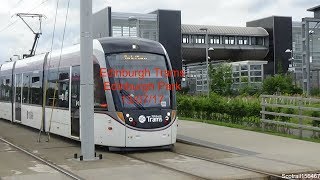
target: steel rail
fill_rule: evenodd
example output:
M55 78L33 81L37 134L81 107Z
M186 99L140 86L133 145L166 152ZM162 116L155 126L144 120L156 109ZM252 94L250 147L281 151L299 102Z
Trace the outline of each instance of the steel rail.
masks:
M289 178L285 178L277 174L271 173L269 172L256 169L247 167L240 165L228 162L217 160L210 159L198 156L185 153L181 153L179 152L173 151L174 153L185 156L210 162L226 166L231 167L248 171L253 172L260 174L267 175L269 177L280 179L287 179L292 180Z

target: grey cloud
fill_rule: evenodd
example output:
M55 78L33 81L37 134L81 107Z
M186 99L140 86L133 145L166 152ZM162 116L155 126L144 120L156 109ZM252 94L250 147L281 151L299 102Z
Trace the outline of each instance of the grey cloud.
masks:
M251 5L248 8L248 12L251 13L259 13L259 12L264 10L273 5L276 3L277 3L278 0L254 0L256 1L252 1Z
M181 10L182 14L182 23L195 24L221 25L244 26L246 21L252 20L272 15L286 15L293 16L293 19L300 19L308 15L305 10L320 3L319 0L226 0L163 0L120 0L93 0L93 12L103 9L107 6L111 6L113 12L127 12L148 13L157 9L168 9ZM24 25L19 22L7 31L0 33L0 63L3 59L7 59L11 56L8 49L14 49L17 47L27 51L31 46L33 38ZM56 1L49 1L39 8L34 12L44 13L49 18L43 21L43 34L39 42L39 51L46 51L50 50L55 9L56 5ZM70 0L70 15L68 21L65 39L65 46L72 45L79 37L79 9L80 5L79 0ZM58 15L59 18L57 22L56 33L54 41L54 48L60 48L61 44L64 21L65 14L68 0L60 0ZM10 21L9 12L0 12L0 29ZM33 1L32 4L40 4ZM21 4L22 8L25 5Z
M292 4L293 6L297 6L310 7L310 8L315 6L320 5L320 1L318 0L292 0Z

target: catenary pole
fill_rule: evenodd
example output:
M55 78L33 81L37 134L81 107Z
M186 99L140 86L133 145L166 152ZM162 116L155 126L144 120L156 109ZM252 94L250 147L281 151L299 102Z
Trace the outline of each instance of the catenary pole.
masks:
M94 141L94 111L93 98L94 94L93 87L93 61L92 57L93 51L92 26L92 0L81 0L80 3L80 49L81 53L80 72L81 76L80 77L80 119L81 129L80 133L81 145L81 152L84 161L93 160L95 159L94 152L95 152Z

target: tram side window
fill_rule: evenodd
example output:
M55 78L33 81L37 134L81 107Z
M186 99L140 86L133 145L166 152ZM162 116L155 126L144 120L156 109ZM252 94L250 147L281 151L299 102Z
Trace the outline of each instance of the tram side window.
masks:
M3 101L11 101L12 96L11 85L11 77L9 76L5 77L2 77L1 80L1 93L0 98L1 98L0 100Z
M31 76L30 89L30 98L29 100L31 104L41 105L42 103L42 90L40 82L40 77L38 76L33 76L32 78Z
M76 67L72 67L71 90L71 106L72 108L76 108L80 106L80 66L74 66Z
M103 110L107 110L107 105L105 93L104 88L103 80L101 76L100 75L100 66L98 64L94 64L94 75L93 73L94 79L94 105L95 109Z
M94 106L95 110L107 110L107 105L105 93L104 89L103 80L101 76L100 75L100 67L98 64L94 64L94 75L93 73L94 79ZM72 88L71 92L72 102L71 100L72 107L76 107L79 106L80 96L80 67L78 66L72 68Z
M0 101L2 101L2 94L3 84L3 80L1 76L0 79Z
M30 75L28 74L23 74L23 97L22 101L23 100L22 102L25 104L29 104L29 98L30 92L29 94L30 79Z
M46 101L47 101L46 105L49 106L55 106L56 105L57 97L57 87L56 82L58 79L58 72L59 71L50 69L48 72L47 88ZM54 105L53 104L54 102Z
M52 106L54 101L54 106L57 107L69 108L69 68L63 68L58 71L57 69L53 70L49 70L48 79L47 101L47 105Z

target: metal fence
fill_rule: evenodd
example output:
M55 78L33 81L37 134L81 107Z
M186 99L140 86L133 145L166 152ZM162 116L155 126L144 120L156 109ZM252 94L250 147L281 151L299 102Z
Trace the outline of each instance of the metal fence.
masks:
M262 127L265 131L265 124L273 124L286 126L300 129L299 130L299 136L302 137L303 129L316 131L320 131L320 127L312 126L313 123L319 125L320 123L320 99L313 98L293 97L286 96L264 95L260 95L261 101L262 112L261 110L262 120L261 118ZM292 122L293 119L297 120L297 122ZM282 120L286 118L286 120Z

